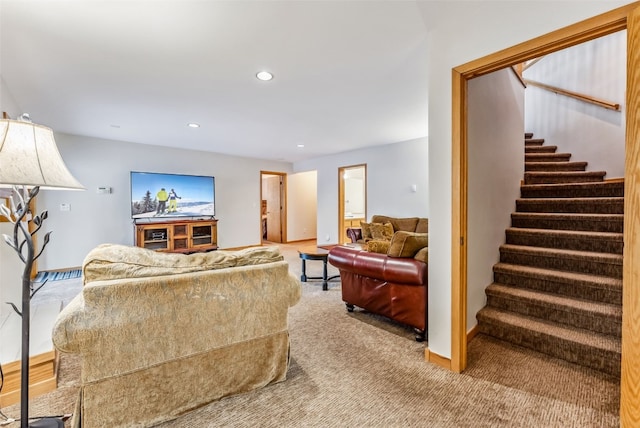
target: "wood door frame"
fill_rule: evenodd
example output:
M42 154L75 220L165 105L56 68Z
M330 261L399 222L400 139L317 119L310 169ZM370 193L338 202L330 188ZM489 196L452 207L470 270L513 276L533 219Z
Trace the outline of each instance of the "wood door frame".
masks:
M337 237L339 245L345 229L345 222L344 224L345 212L344 195L345 189L344 174L346 170L353 169L361 167L364 168L364 197L365 201L364 206L364 210L365 222L367 219L367 164L358 164L340 167L338 169L338 181L339 185L338 192L338 233Z
M467 367L467 229L468 185L467 84L468 80L547 54L623 30L628 30L627 65L626 146L625 163L625 219L640 218L640 169L638 165L640 159L640 123L638 119L640 109L640 86L633 65L640 61L640 12L633 12L639 7L640 2L635 2L459 66L452 69L452 277L451 292L452 306L451 369L459 373ZM638 284L633 285L633 279L640 280L640 263L633 264L633 254L640 258L640 240L632 240L640 226L626 220L624 225L623 304L621 399L621 426L633 426L640 421L640 402L637 391L640 386L640 369L635 361L640 361L640 292Z
M262 217L261 208L263 197L262 187L263 181L263 176L268 175L272 175L281 176L283 185L282 186L281 204L282 208L280 213L281 229L282 243L288 242L287 237L287 173L282 172L266 171L260 170L260 198L258 206L258 213L260 236L260 243L262 244L264 240L262 232Z

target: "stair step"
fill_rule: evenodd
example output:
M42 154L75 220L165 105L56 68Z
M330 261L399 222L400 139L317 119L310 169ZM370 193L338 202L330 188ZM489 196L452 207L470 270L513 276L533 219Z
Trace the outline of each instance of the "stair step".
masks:
M576 213L624 214L624 197L608 197L606 198L525 198L516 200L516 212L531 212Z
M623 251L623 233L617 233L596 232L588 231L556 230L522 228L508 228L506 231L506 244L551 248L564 249L578 251L586 251L619 254L621 255Z
M586 162L525 162L525 171L585 171L586 167L588 163Z
M571 157L571 153L525 153L525 162L563 162L568 161Z
M621 336L622 310L621 305L615 305L556 295L528 289L493 283L486 288L487 300L487 306L512 312L534 318L608 335Z
M555 153L557 150L557 146L551 146L553 145L545 146L541 145L537 146L527 145L525 143L525 153Z
M560 172L525 172L524 177L524 184L541 184L564 183L591 182L603 181L606 171L587 171L583 172L579 171L564 171Z
M526 198L555 197L560 198L589 197L624 197L624 181L617 181L609 181L585 183L538 184L529 184L521 186L521 197Z
M534 134L530 132L525 132L524 137L525 139L529 139L533 138L533 136Z
M528 146L540 146L544 144L545 140L541 138L529 138L525 137L525 147Z
M622 255L607 253L578 251L548 248L504 244L500 246L500 262L505 263L537 267L541 268L575 272L618 278L622 278Z
M525 228L542 229L565 230L587 231L604 232L623 233L623 214L578 214L556 213L511 213L512 227Z
M480 332L525 347L574 363L587 367L598 370L616 377L620 377L621 353L621 340L615 337L545 322L492 308L486 307L478 312L476 316L478 320Z
M622 279L571 272L567 272L520 265L516 265L505 263L498 263L493 267L494 281L503 284L571 297L576 297L589 300L617 305L622 305Z

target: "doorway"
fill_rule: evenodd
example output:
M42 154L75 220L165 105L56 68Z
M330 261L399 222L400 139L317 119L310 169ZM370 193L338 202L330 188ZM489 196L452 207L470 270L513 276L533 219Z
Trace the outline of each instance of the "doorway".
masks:
M467 363L466 313L467 309L467 209L468 195L467 88L469 80L539 56L622 30L628 29L627 61L627 84L625 190L625 219L638 219L640 192L638 177L638 159L640 159L639 128L637 113L640 109L640 100L636 86L640 84L635 77L640 63L640 12L636 2L542 36L452 69L453 100L452 131L452 190L452 312L451 369L457 372L464 370ZM622 426L633 425L640 417L640 409L637 398L637 389L640 382L640 371L636 363L640 357L640 345L636 339L640 334L640 294L633 280L640 276L640 264L632 262L640 251L640 240L635 239L639 223L635 221L625 221L624 228L623 297L622 361L620 422Z
M366 187L367 176L366 171L366 164L361 164L342 167L338 168L339 180L339 205L338 222L339 226L338 235L338 242L342 244L351 242L346 233L348 228L355 227L360 227L360 221L366 221L367 194Z
M286 228L286 173L261 171L260 214L260 222L261 244L265 241L277 243L287 243Z

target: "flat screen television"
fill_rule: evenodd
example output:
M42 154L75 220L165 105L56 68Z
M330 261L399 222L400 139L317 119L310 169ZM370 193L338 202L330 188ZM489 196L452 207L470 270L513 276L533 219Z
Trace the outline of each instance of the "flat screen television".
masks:
M211 176L203 176L141 172L132 171L130 175L131 191L131 218L136 219L151 219L161 217L215 217L215 178Z

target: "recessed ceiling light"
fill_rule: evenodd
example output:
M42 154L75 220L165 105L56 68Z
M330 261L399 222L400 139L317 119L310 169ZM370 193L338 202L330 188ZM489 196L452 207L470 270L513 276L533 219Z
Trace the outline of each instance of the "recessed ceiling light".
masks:
M201 126L197 123L188 123L188 125L186 126L193 128L198 128Z
M273 79L273 74L267 71L261 71L256 74L256 76L257 78L262 81L268 81Z
M306 146L303 144L297 144L297 147L299 148L303 148Z

